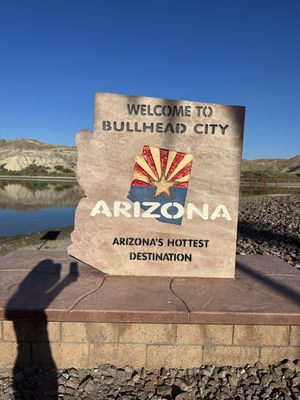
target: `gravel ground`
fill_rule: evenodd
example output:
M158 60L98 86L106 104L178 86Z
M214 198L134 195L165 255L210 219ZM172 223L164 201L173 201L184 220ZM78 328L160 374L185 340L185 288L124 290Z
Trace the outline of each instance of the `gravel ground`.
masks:
M237 248L237 254L268 254L275 255L290 264L300 268L300 196L267 196L249 200L245 199L241 199L239 213L239 218Z
M255 366L247 365L241 368L205 366L188 370L176 369L148 371L143 369L136 370L128 366L123 369L106 364L91 370L77 370L73 368L66 370L53 371L49 370L29 370L15 371L14 383L10 373L2 371L0 382L0 400L7 400L14 399L39 400L61 399L68 400L74 399L91 400L97 399L142 400L150 399L154 400L173 399L179 400L206 399L233 399L237 400L282 399L291 400L300 399L300 360L292 362L285 360L264 370L258 362Z

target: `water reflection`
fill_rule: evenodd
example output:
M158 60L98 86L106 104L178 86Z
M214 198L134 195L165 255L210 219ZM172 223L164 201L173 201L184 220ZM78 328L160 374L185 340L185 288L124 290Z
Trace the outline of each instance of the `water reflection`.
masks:
M22 181L0 180L0 209L8 209L26 211L32 211L50 207L72 207L76 206L83 195L83 193L78 184L74 182L33 181Z
M79 201L83 196L83 192L76 182L69 182L38 181L4 180L0 180L0 236L10 236L34 232L45 229L74 225L74 211Z

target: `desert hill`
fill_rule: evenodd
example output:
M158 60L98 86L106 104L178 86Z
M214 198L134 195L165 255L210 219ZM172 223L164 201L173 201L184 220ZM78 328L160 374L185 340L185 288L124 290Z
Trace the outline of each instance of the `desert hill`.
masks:
M77 152L76 147L46 144L37 140L29 139L17 139L15 140L0 140L0 174L29 175L42 175L46 174L53 175L75 175L76 162L77 158ZM300 175L300 154L290 159L268 159L242 160L242 172L265 172L277 174L295 174Z
M0 172L3 176L5 173L12 174L20 174L24 173L24 175L49 174L69 175L74 174L76 165L77 155L76 147L72 147L56 145L46 144L36 140L30 139L18 139L14 140L0 140Z
M276 173L285 174L295 174L300 175L300 154L294 157L289 159L265 159L247 160L243 160L241 168L242 172L268 172L276 174Z

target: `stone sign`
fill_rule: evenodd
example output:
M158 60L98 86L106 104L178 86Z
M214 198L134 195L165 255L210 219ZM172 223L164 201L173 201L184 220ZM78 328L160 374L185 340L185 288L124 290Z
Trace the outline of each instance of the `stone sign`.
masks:
M95 104L94 131L80 131L76 138L78 153L77 179L86 196L80 200L75 216L75 229L71 236L72 242L68 250L71 255L108 274L156 276L182 276L234 278L241 156L244 114L244 107L121 95L106 93L96 93Z

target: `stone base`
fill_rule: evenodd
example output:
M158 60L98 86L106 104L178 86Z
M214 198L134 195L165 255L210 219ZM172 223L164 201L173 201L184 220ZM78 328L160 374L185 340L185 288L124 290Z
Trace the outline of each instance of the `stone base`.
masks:
M273 257L253 256L237 257L237 275L235 280L207 279L124 277L111 277L71 258L64 252L41 252L19 251L0 258L0 359L0 368L18 366L67 368L72 366L76 368L91 368L107 362L122 367L128 365L153 369L161 367L190 368L204 364L241 366L261 361L264 366L288 358L292 360L300 358L300 271Z
M46 367L53 366L53 361L57 368L91 368L107 363L120 367L127 365L137 368L142 367L149 369L154 369L162 367L185 368L191 368L209 364L220 366L230 365L235 366L242 366L260 361L265 366L287 358L292 360L300 359L300 326L224 325L149 324L86 323L66 322L51 322L47 323L30 321L21 321L15 322L15 330L12 321L2 321L2 335L0 341L0 368L12 368L15 364L17 353L17 341L15 332L18 332L19 353L18 362L18 367ZM52 354L49 360L49 347Z

